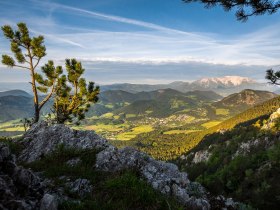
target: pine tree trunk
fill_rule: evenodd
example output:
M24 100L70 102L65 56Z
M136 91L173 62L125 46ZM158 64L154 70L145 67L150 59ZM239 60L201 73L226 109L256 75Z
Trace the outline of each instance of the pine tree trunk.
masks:
M34 104L34 112L35 110L34 114L34 118L33 123L37 123L38 122L40 117L40 113L39 109L38 104Z
M28 50L28 54L30 61L29 60L30 64L30 68L32 81L31 80L33 95L34 93L34 116L33 123L37 123L39 121L40 115L40 111L38 97L37 89L36 85L35 76L35 71L34 67L31 53L30 48L26 49Z

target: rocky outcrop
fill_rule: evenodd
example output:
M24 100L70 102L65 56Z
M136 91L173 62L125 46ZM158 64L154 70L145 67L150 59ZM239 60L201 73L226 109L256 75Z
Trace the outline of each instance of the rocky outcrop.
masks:
M8 146L4 144L0 143L0 209L7 210L17 209L24 210L39 210L49 209L56 210L57 208L57 203L54 203L50 206L53 208L47 208L45 200L46 200L45 187L41 179L30 170L26 169L25 170L22 166L18 166L15 161L15 156L11 154ZM48 195L54 198L56 196Z
M209 150L204 150L196 152L192 161L192 162L196 164L202 162L207 162L211 155L208 151Z
M179 171L177 166L173 164L155 160L147 155L132 148L127 147L122 149L118 149L111 146L106 149L102 151L97 155L96 168L100 170L109 171L118 171L130 168L137 170L143 178L157 190L164 194L177 197L180 201L191 209L210 209L210 205L207 199L206 194L204 188L200 184L196 183L191 183L188 178L187 174Z
M269 130L274 128L275 127L275 123L278 121L279 123L280 113L280 108L278 108L277 111L273 112L270 116L267 122L268 123L265 123L262 127L263 130Z
M191 152L187 155L182 155L181 154L180 159L186 162L186 166L187 165L197 164L203 162L207 162L211 156L212 154L208 151L212 148L210 147L206 150L202 150L195 152Z
M89 131L79 131L73 130L63 125L55 125L49 126L45 121L34 125L25 135L22 142L24 149L18 158L22 161L31 162L37 160L55 150L58 146L63 145L66 147L71 147L81 149L96 149L100 150L96 158L96 163L94 167L98 170L113 172L129 169L137 170L141 178L145 180L155 189L166 195L173 196L177 198L188 209L206 210L211 209L211 205L208 193L199 183L191 182L188 178L187 174L179 171L177 166L171 163L156 160L144 153L140 152L133 148L128 147L119 149L111 145L104 139L100 137L93 132ZM71 192L80 196L81 198L92 192L94 188L88 180L84 179L78 179L67 183L66 186ZM40 195L42 200L41 205L49 206L56 204L57 200L47 195ZM80 159L78 158L67 161L67 165L74 166L79 163ZM226 208L225 204L221 205Z
M73 167L79 164L80 162L81 164L81 159L79 158L76 158L72 159L66 162L67 165Z
M243 156L248 154L256 149L260 147L265 150L266 149L267 149L275 144L275 142L267 137L263 137L265 138L260 139L262 138L253 139L247 142L242 142L239 146L236 152L232 157L232 159L233 159L238 156L241 155Z
M78 179L73 182L70 182L66 183L66 187L68 187L70 192L76 194L80 197L82 198L86 196L92 192L93 188L89 180L85 179Z
M43 122L38 123L34 125L28 130L24 136L23 143L25 148L21 154L19 158L21 161L30 162L40 159L43 156L55 150L58 146L63 145L67 147L71 147L79 149L92 149L90 148L104 149L108 146L108 142L93 132L89 131L80 131L71 129L65 125L59 124L48 126L47 122L41 121Z
M45 194L42 199L41 201L40 210L53 210L57 209L58 203L57 198L53 195L49 194Z

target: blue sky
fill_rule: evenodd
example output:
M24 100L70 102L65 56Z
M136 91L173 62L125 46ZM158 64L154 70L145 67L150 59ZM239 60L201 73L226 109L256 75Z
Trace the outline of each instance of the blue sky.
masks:
M247 76L257 80L263 80L266 69L279 64L280 50L280 13L250 18L246 23L237 22L233 12L225 12L220 8L206 9L200 4L185 4L180 0L74 0L51 0L47 1L31 0L0 0L0 25L9 24L13 26L18 22L27 22L32 35L44 34L48 54L46 59L52 59L58 64L63 64L64 58L76 58L83 61L86 71L86 78L102 84L128 82L135 83L164 83L178 80L189 81L205 77L212 77L230 75ZM17 82L28 81L29 76L26 72L15 69L11 70L0 65L0 82L9 81ZM9 53L8 41L4 39L1 33L0 40L0 54Z

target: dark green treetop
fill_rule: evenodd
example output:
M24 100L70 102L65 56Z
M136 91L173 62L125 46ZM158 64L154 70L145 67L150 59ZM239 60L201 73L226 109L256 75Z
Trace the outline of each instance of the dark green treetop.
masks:
M65 66L66 66L67 76L63 75L59 77L57 85L55 101L54 102L53 111L55 115L55 121L58 123L74 122L78 125L79 121L85 118L85 114L90 107L92 103L96 103L98 100L98 95L100 91L99 87L95 86L94 82L87 83L85 79L82 76L85 70L82 66L81 62L79 62L75 59L66 59Z
M184 2L189 3L195 2L202 3L204 4L206 8L211 8L215 6L221 6L225 11L229 11L233 9L236 9L236 13L235 13L238 20L242 21L246 21L250 16L254 16L266 14L272 14L276 12L280 7L280 1L278 0L273 1L271 0L183 0Z
M275 71L272 69L268 69L266 72L266 79L270 81L269 83L276 85L280 85L280 83L278 82L280 79L280 71Z

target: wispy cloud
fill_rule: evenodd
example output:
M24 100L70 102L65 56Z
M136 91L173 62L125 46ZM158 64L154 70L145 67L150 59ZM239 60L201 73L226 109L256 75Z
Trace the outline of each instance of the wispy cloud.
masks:
M206 38L197 34L179 30L173 29L168 27L160 26L160 25L148 22L136 20L134 19L117 16L109 14L106 14L94 11L87 10L75 7L67 6L63 4L56 3L50 2L42 2L36 1L34 2L40 3L44 5L46 5L53 11L58 9L62 9L74 12L78 15L84 15L89 16L91 17L115 22L128 24L137 26L149 29L157 30L172 33L176 33L184 35L193 36L199 38Z
M28 9L22 8L15 4L9 5L15 12L19 11L22 17L18 17L0 8L0 24L15 24L20 19L28 24L34 34L44 34L46 42L48 57L62 63L64 59L74 57L84 61L88 68L96 70L103 81L111 81L117 78L118 72L122 71L123 81L132 81L131 77L136 75L135 71L142 72L136 77L142 80L153 81L158 78L150 73L154 71L158 74L160 69L166 73L160 75L169 79L170 75L175 80L182 78L187 74L185 80L209 74L220 76L237 73L245 76L253 73L249 69L254 69L257 76L262 78L263 72L267 67L279 64L280 41L279 22L252 33L224 37L220 34L207 34L190 31L185 31L163 26L154 23L82 9L48 1L33 0L31 6L27 5ZM76 20L76 22L61 22L61 15L67 15ZM9 46L0 37L1 52L9 50ZM89 23L99 21L104 24L93 27L81 22ZM115 25L113 28L106 28L107 23ZM113 78L109 79L101 75L105 73ZM118 26L123 24L131 30Z
M194 32L183 31L161 26L157 24L146 22L124 17L87 10L51 2L36 2L50 9L53 13L63 11L74 13L75 11L75 16L84 16L90 19L98 19L137 26L139 27L140 31L125 32L123 31L117 32L97 30L91 30L88 32L80 32L84 30L79 27L74 28L78 31L65 34L61 25L62 30L54 34L47 35L54 39L65 41L84 50L72 55L85 60L109 60L107 61L117 60L127 62L151 62L155 63L164 62L181 62L196 61L209 63L233 65L238 64L250 65L254 64L265 65L274 65L278 63L278 55L280 43L278 28L279 24L275 23L275 26L266 28L256 32L236 37L228 38L213 34L201 34ZM141 31L141 28L152 29L147 31Z

